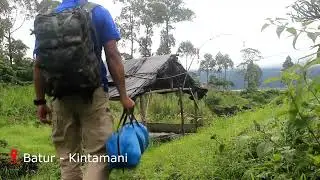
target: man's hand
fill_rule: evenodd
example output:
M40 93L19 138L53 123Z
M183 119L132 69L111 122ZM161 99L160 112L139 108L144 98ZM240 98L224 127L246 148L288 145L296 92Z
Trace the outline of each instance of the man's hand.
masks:
M47 124L51 124L51 121L52 113L50 109L47 105L39 105L37 109L37 117L39 118L40 122ZM47 115L49 115L49 119L47 119Z
M121 104L123 105L124 109L128 111L133 109L135 105L135 103L130 97L126 96L125 97L120 99Z

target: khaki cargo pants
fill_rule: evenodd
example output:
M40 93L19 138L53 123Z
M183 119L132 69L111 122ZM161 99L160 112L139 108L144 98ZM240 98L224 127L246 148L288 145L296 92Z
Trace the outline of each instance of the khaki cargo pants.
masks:
M55 100L52 104L52 119L53 125L52 138L54 146L55 146L60 163L61 175L61 180L108 180L109 174L107 166L107 162L86 162L84 175L81 170L81 166L84 160L75 162L70 156L76 153L81 153L84 155L105 155L106 151L105 146L105 141L112 134L113 120L111 114L108 108L108 99L107 95L102 88L97 88L94 93L92 104L85 103L80 97L75 96L65 97L60 100Z

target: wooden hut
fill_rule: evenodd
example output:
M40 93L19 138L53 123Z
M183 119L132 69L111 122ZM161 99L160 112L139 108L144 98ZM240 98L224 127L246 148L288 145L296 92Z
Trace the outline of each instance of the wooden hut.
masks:
M197 100L203 98L206 94L208 90L197 85L196 83L183 66L178 62L178 55L164 55L162 56L157 56L128 60L124 62L125 74L126 87L128 95L136 101L139 96L140 102L140 106L142 119L146 124L151 132L176 132L182 133L195 132L197 127L201 124L197 115L198 109L198 105ZM172 93L175 92L179 92L179 98L181 114L181 124L171 124L151 123L147 122L146 116L146 95L153 93L159 93L163 94L168 93ZM184 124L184 115L182 99L182 93L186 93L190 95L190 99L194 101L195 107L196 121L192 124ZM110 75L109 78L109 94L111 100L119 100L119 94Z

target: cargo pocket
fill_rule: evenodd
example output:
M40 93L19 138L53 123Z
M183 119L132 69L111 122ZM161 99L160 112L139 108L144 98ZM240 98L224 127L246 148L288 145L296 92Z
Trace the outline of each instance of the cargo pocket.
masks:
M56 99L53 103L52 101L52 120L51 118L52 124L52 140L55 144L55 142L63 141L64 139L64 125L61 113L59 109L59 105Z

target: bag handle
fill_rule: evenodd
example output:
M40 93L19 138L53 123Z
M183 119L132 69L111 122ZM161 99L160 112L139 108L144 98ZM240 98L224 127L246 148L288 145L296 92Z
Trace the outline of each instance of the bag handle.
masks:
M122 123L122 127L126 124L128 119L129 119L130 122L129 122L132 126L134 122L134 120L135 122L140 128L140 126L141 126L136 120L134 113L134 109L128 110L124 109L119 122L117 128L117 132L119 132L119 131Z
M117 132L119 132L121 124L122 124L123 121L124 123L126 118L127 120L128 115L125 111L125 109L122 114L119 122L117 128Z
M122 123L122 128L126 123L128 118L128 116L131 124L133 123L133 119L135 119L134 116L134 109L130 110L123 109L123 113L122 114L119 122L117 128L117 133L120 129L120 127Z

